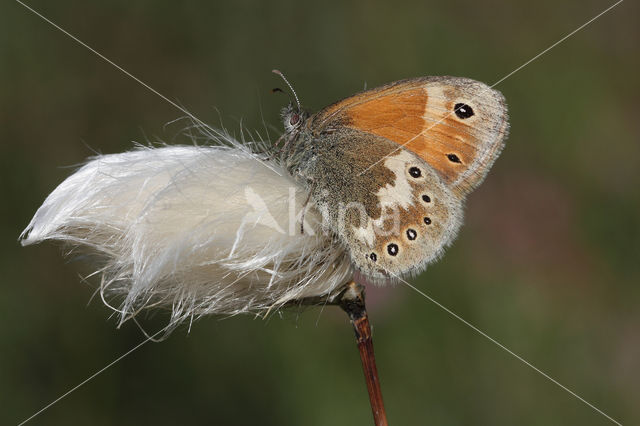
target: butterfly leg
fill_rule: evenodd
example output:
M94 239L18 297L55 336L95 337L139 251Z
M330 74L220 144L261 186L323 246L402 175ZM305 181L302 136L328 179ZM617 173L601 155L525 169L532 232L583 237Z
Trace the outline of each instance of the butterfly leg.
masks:
M279 145L284 138L285 134L283 134L274 142L273 147L274 148L272 152L269 157L269 160L273 160L276 156L282 153L284 147L282 148L278 148Z
M278 146L284 138L285 134L283 133L276 141L274 144L274 146Z

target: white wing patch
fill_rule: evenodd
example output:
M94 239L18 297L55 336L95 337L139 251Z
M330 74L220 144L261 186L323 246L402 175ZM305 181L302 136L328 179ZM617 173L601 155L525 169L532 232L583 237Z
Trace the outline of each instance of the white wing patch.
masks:
M397 155L389 157L384 161L384 165L395 174L395 180L393 184L388 184L379 190L377 194L380 202L381 208L398 206L405 209L413 204L412 188L406 176L405 170L409 163L415 162L415 157L407 151L400 150Z
M401 149L397 154L386 158L383 165L393 172L395 176L394 184L388 184L378 190L377 195L382 212L381 217L375 220L368 218L366 227L354 227L354 235L369 246L373 246L376 238L374 229L379 229L383 227L383 223L385 219L385 212L389 209L395 211L399 208L406 209L414 204L413 199L412 188L407 178L405 170L408 164L415 162L415 157L410 153Z

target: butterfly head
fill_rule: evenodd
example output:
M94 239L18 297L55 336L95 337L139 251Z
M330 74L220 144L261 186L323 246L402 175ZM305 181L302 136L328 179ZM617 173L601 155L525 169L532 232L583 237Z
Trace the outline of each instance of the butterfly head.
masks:
M277 70L272 70L273 73L280 76L289 88L295 100L295 104L291 101L288 106L282 109L281 114L283 121L285 131L285 135L289 135L289 140L296 135L303 126L306 120L310 115L302 109L299 99L293 87L289 82L281 71Z
M289 134L293 134L298 132L302 128L306 121L309 117L309 113L308 113L292 103L282 109L281 114L284 126L285 133Z

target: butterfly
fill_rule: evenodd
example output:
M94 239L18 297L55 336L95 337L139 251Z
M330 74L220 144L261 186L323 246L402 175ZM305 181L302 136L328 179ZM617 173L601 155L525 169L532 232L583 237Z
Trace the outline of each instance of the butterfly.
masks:
M463 221L463 207L466 196L481 183L503 148L509 125L505 99L499 92L482 83L466 78L441 76L401 80L351 96L326 107L312 115L292 103L281 112L285 128L284 164L293 177L308 190L311 203L322 213L324 227L335 235L345 247L357 272L373 282L387 281L396 277L418 274L442 254L444 249L452 243Z

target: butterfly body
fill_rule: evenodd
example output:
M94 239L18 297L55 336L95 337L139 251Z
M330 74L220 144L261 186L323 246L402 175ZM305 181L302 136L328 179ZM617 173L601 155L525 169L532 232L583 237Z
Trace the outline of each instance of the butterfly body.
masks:
M356 269L373 281L387 280L396 276L417 274L440 255L453 240L462 222L464 198L484 177L502 148L507 129L506 107L502 95L483 84L469 79L450 77L425 77L396 82L352 96L329 106L310 117L290 107L283 112L288 146L285 161L287 169L310 191L310 199L322 214L325 230L335 233L347 248Z

